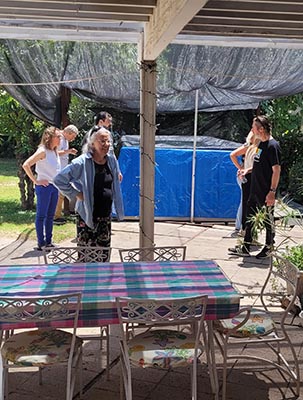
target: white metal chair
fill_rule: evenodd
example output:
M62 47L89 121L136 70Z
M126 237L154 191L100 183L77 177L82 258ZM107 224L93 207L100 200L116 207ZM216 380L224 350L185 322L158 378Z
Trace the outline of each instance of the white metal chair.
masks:
M62 247L58 246L58 247L43 249L43 253L44 259L45 264L55 264L82 263L95 263L106 262L110 260L111 252L111 248L102 247L94 246L84 246L66 247Z
M243 359L252 360L255 366L260 360L262 369L266 365L276 368L295 384L295 390L298 397L300 394L300 377L298 359L293 345L287 332L286 320L296 300L296 294L299 277L299 272L296 266L287 260L277 255L273 255L271 260L268 274L260 294L261 306L257 307L248 306L240 309L238 313L233 319L216 321L215 324L215 338L223 357L223 376L222 399L225 400L226 396L227 376L227 366L229 360L239 360ZM288 292L290 301L285 309L281 308L281 300L285 294L285 290ZM285 348L290 349L292 360L288 361L284 351ZM268 350L272 350L275 357L275 359L268 358ZM260 354L255 353L259 347ZM278 310L273 308L278 306ZM270 291L267 290L271 287Z
M191 387L193 400L197 400L197 360L204 350L200 339L202 333L205 340L204 321L207 302L207 295L189 298L168 300L117 298L116 301L121 331L122 339L120 343L120 357L123 381L126 398L128 400L132 400L131 369L131 365L139 367L147 367L156 366L167 369L175 367L192 365L192 382ZM124 323L138 323L148 328L146 331L133 337L129 341L123 328ZM195 332L186 333L178 331L177 329L169 329L167 325L174 326L186 325L190 323L195 323L196 327Z
M161 246L159 247L145 247L141 248L121 249L119 250L120 260L128 263L132 262L147 261L181 261L185 260L186 254L186 246ZM126 327L127 335L134 334L134 330L139 324L127 324Z
M29 322L44 326L55 321L73 320L73 328L72 333L53 328L40 328L33 330L27 330L20 333L16 333L8 337L4 342L1 348L1 353L3 368L3 378L1 394L1 399L4 399L4 392L8 399L8 386L9 368L39 367L39 383L42 383L41 369L46 366L53 366L64 363L67 367L66 400L72 400L77 372L80 365L80 393L82 393L82 340L76 336L76 332L81 302L81 293L75 293L66 295L54 296L44 296L32 298L28 297L17 298L15 297L0 297L0 322L8 324L22 322L22 323Z
M45 264L49 264L88 263L97 263L104 262L109 260L111 255L111 248L96 246L89 246L61 247L60 246L45 250L43 252ZM109 345L109 325L104 326L100 327L100 334L96 335L79 335L82 339L87 340L100 340L100 348L102 351L103 345L103 339L106 343L106 365L107 379L109 379L109 367L110 361L109 352L110 354Z
M162 246L158 247L148 247L125 249L119 249L120 260L123 262L153 261L180 261L185 260L186 252L186 246Z

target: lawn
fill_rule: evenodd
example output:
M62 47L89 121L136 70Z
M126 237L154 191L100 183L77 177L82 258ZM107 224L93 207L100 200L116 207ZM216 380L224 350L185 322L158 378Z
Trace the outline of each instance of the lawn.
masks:
M35 218L35 211L22 211L20 205L20 193L18 183L17 170L17 166L14 159L0 159L0 230L1 237L10 237L14 240L21 235L28 236L35 241L36 238L34 222ZM75 237L76 229L74 222L71 219L67 224L59 226L54 226L53 239L55 243L59 243L64 240Z

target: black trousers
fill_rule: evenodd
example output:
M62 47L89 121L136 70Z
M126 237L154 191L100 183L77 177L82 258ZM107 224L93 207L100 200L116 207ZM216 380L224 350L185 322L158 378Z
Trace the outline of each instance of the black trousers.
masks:
M274 242L275 231L274 220L274 206L266 206L255 201L250 199L247 204L247 217L245 235L244 240L244 244L251 245L253 238L253 234L252 236L254 224L253 219L261 208L264 207L264 226L266 230L266 240L265 244L268 246L272 246Z

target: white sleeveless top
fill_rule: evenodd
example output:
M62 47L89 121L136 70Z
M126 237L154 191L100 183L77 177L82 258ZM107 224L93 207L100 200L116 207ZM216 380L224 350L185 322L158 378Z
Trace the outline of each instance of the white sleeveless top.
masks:
M254 161L254 157L256 153L258 147L254 144L251 144L247 149L246 154L245 152L244 163L244 167L245 169L250 168L254 167L253 166Z
M60 160L60 156L53 150L46 149L44 146L41 146L45 152L46 156L44 160L40 160L36 163L35 170L37 174L37 180L47 179L51 184L52 183L55 176L60 172L61 168Z

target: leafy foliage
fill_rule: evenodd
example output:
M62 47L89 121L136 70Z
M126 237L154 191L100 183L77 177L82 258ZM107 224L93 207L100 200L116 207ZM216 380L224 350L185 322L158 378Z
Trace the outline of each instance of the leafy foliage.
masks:
M303 192L302 180L298 179L297 173L302 172L301 159L303 152L303 93L301 93L296 95L280 98L262 103L262 108L271 121L273 126L273 135L280 143L282 154L282 169L280 185L280 189L285 192L287 192L294 198L301 201L303 196L298 197L298 192Z
M32 210L34 207L34 200L33 185L31 181L27 176L23 170L22 165L25 159L35 151L37 147L41 133L44 128L44 123L38 120L30 113L26 110L11 96L5 91L0 89L0 107L1 111L0 124L1 139L6 143L10 143L13 148L17 163L17 174L19 178L19 185L21 197L21 208L24 210Z
M302 158L299 158L292 166L290 169L289 174L289 184L288 189L291 194L293 199L301 204L303 204L303 162Z
M298 246L286 247L286 251L284 254L285 258L292 262L299 270L303 271L303 245L296 245Z

